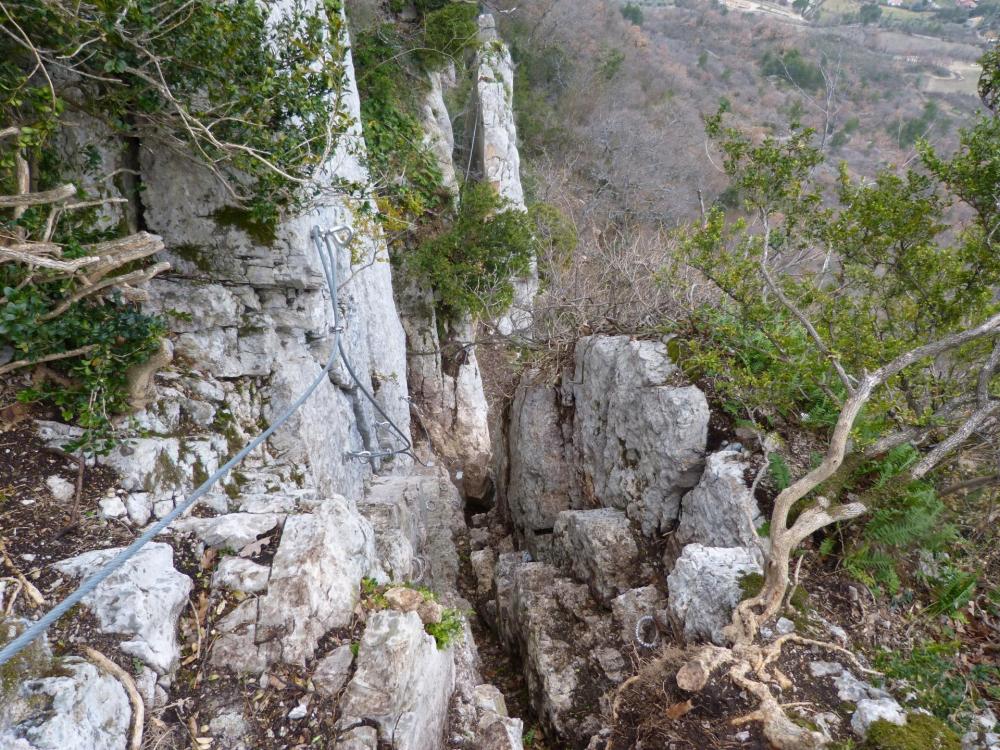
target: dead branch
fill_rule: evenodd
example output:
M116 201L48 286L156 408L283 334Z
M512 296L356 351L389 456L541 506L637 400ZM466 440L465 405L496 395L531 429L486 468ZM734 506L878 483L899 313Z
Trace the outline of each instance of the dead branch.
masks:
M61 360L85 354L96 349L97 344L92 344L68 351L51 354L37 359L21 360L12 362L0 367L0 376L24 367Z
M142 269L125 274L121 276L109 278L92 285L83 288L71 295L50 312L40 317L40 321L45 322L61 315L74 304L105 289L122 284L139 283L147 281L156 275L170 268L170 264L166 262L160 262L146 269Z
M949 485L940 490L938 494L941 496L947 496L958 492L972 490L997 484L1000 484L1000 474L993 474L988 476L978 477Z
M32 206L52 204L67 199L76 193L75 186L68 184L50 190L32 193L28 192L11 195L0 195L0 208L10 208L21 209Z
M31 601L32 608L45 605L45 599L38 589L29 581L15 564L8 553L4 540L0 540L0 555L8 567L13 573L18 580Z
M119 680L128 695L132 710L132 714L129 750L137 750L141 749L144 723L144 703L132 677L120 667L99 651L90 647L84 647L83 651L87 658L97 666Z

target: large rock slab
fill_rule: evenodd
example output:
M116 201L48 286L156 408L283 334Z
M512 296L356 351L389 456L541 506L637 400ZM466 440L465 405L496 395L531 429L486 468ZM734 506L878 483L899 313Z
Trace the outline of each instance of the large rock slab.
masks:
M447 332L440 332L433 291L414 280L398 290L400 308L409 345L408 372L411 398L419 410L421 421L437 454L451 461L463 471L462 486L465 496L481 499L489 487L491 448L487 403L474 343L477 336L476 326L469 316L449 323Z
M726 644L722 629L730 623L732 610L743 597L740 582L747 574L763 573L753 554L743 548L722 548L706 547L697 543L686 545L667 579L669 592L668 597L670 613L686 641L693 642L709 640L718 645Z
M511 408L508 441L510 447L509 480L506 491L507 507L519 541L537 557L541 551L535 535L552 533L558 514L571 508L574 485L571 450L565 434L570 428L560 411L556 388L522 382L516 392Z
M370 525L344 497L335 496L315 503L313 512L290 516L286 519L277 551L273 560L265 594L254 600L247 600L221 620L217 626L222 635L214 645L212 663L239 671L258 672L274 661L300 665L313 656L319 639L330 630L348 624L359 596L359 580L369 572L375 558L374 535Z
M269 513L232 513L219 516L204 518L195 517L179 519L166 531L183 534L191 533L199 537L206 545L216 548L228 548L237 552L253 542L261 535L274 529L281 519L280 515Z
M571 386L575 405L574 442L587 486L598 504L625 510L648 537L669 530L679 516L681 496L700 479L706 445L709 411L704 394L694 386L673 385L680 378L676 367L670 362L664 343L632 340L627 337L594 336L581 338L576 345L575 372Z
M626 676L625 663L620 652L608 645L616 640L610 615L595 604L586 587L559 575L558 570L545 563L525 563L519 553L501 554L496 576L498 629L501 637L520 657L533 706L539 718L551 731L565 740L568 746L583 747L602 726L602 716L609 707L604 697L612 687Z
M640 562L639 551L628 519L623 512L608 508L561 512L556 520L553 537L553 558L568 568L576 579L587 584L597 600L608 606L613 598L633 587L637 582Z
M97 618L103 632L132 636L119 645L122 651L141 660L160 674L170 672L177 664L180 654L176 633L177 621L193 585L189 577L173 569L173 548L163 543L151 542L100 584L93 592L83 599L83 603ZM120 552L121 547L89 552L55 564L55 568L65 574L84 577L96 572Z
M707 458L705 468L698 485L683 497L680 521L675 536L678 543L682 545L695 542L710 547L738 547L755 548L760 541L756 532L756 525L760 520L760 511L744 479L747 464L743 452L728 450L712 454Z
M403 613L390 610L383 610L371 615L360 644L356 670L339 704L341 711L340 725L345 728L362 722L375 724L381 740L397 750L427 750L443 746L448 714L448 704L454 687L455 673L451 650L438 651L434 638L425 632L419 616L414 612Z
M16 689L16 694L6 701L4 715L6 726L0 730L0 747L4 750L125 750L131 715L131 707L125 690L117 680L88 662L74 656L59 661L57 675L24 680Z

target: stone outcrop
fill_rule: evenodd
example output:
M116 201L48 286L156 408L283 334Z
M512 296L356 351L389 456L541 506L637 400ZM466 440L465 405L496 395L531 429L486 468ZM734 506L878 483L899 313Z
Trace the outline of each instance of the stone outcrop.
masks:
M708 456L703 474L697 486L683 497L680 521L675 537L678 544L683 545L694 542L711 547L742 547L754 549L761 543L755 528L764 521L744 477L748 464L742 451L724 450Z
M17 688L12 701L5 701L4 726L0 727L0 746L6 750L126 750L126 737L131 717L131 707L125 690L116 678L104 673L92 664L76 657L61 659L57 675L25 679Z
M503 492L519 545L540 556L559 513L576 506L573 498L575 490L570 425L564 422L559 408L557 389L548 386L523 384L516 391L510 411L507 440L511 448L509 456L508 482Z
M496 687L484 684L476 687L474 692L475 704L479 714L479 719L476 726L475 743L476 750L523 750L522 737L523 724L521 720L509 717L504 697Z
M535 555L543 555L550 541L536 538L550 533L560 511L598 507L620 509L648 537L670 530L679 518L682 496L698 483L703 468L709 415L706 397L694 386L684 385L662 342L632 340L625 336L590 336L577 341L574 371L565 375L559 389L536 383L529 372L515 393L508 430L508 482L500 488L518 541Z
M525 210L524 193L520 176L520 159L517 143L513 98L514 66L509 49L497 33L495 21L492 15L484 14L479 17L479 48L474 66L475 72L474 104L476 115L471 136L475 163L481 179L492 186L511 208ZM532 304L538 292L539 284L536 259L532 259L529 271L514 282L514 298L511 310L497 321L497 327L504 336L527 328L532 320Z
M487 404L476 352L477 324L467 315L457 321L449 321L444 332L438 318L433 292L419 280L405 279L396 284L400 308L408 345L408 376L412 402L435 451L461 471L463 492L468 497L481 500L488 492L491 451ZM455 84L455 70L449 65L445 70L428 73L429 87L421 105L424 143L435 157L443 179L443 186L457 201L459 188L453 160L454 142L451 120L444 99L444 90Z
M443 186L453 194L457 194L458 182L453 158L455 142L451 119L444 97L445 91L456 85L454 64L448 64L444 68L427 72L427 78L429 86L420 107L423 144L433 155L442 174Z
M424 632L423 623L415 612L403 613L384 609L374 614L368 623L359 648L357 669L340 703L341 713L340 726L346 729L365 721L375 723L378 739L400 750L421 750L442 746L447 716L447 707L454 685L454 664L450 654L437 650L433 637Z
M564 511L557 517L553 533L554 547L552 557L572 573L577 580L587 583L595 598L607 607L613 598L629 590L639 577L640 556L630 523L622 512L607 508L579 511Z
M405 454L381 460L358 460L357 452L394 450L403 443L363 394L368 391L405 436L409 436L411 399L430 438L429 464L444 458L464 473L467 496L488 494L490 450L486 403L474 348L475 328L468 322L456 325L442 342L432 307L403 321L396 308L386 242L369 213L378 209L368 199L345 198L342 190L323 190L312 211L280 221L270 238L237 219L226 194L210 174L169 150L142 148L143 222L163 237L175 274L150 284L145 310L164 316L174 360L141 388L145 407L133 416L140 432L98 461L120 475L118 489L101 502L104 516L137 529L165 515L304 391L332 355L334 314L310 230L345 223L355 228L354 243L336 257L342 346L361 384L339 360L289 422L171 527L85 600L103 631L126 636L120 650L146 664L136 682L149 710L166 705L180 675L200 713L200 729L222 750L262 748L243 698L194 679L185 670L209 668L225 682L243 674L267 686L270 674L308 674L324 708L344 718L337 747L444 748L450 726L468 742L500 750L520 750L521 726L481 677L472 633L441 650L423 626L441 619L445 609L470 610L456 592L460 563L455 540L465 531L461 497L444 468L418 469ZM130 710L121 686L81 662L72 674L21 683L20 713L0 715L3 740L16 736L19 750L124 750ZM410 581L434 588L440 600L409 613L390 610L368 613L357 659L346 631L358 624L361 581ZM369 185L354 76L348 51L344 91L338 106L354 123L323 169L321 182ZM433 75L425 110L427 144L439 157L448 182L455 188L450 120L442 94L450 83L444 73ZM58 568L67 579L85 575L118 551L108 548L65 561ZM318 710L307 699L284 708L286 727L306 726ZM80 433L78 429L52 422L38 425L44 440L60 446ZM200 565L198 592L173 565L183 555L184 571ZM407 334L412 352L433 351L426 369L418 356L407 361ZM180 660L178 620L191 595L191 607L180 622L186 657ZM271 22L294 9L279 2ZM71 728L80 741L63 737Z
M710 640L718 645L726 644L722 629L729 624L732 610L744 596L740 583L741 579L752 573L762 574L762 569L754 557L744 548L715 548L691 543L685 547L668 578L670 612L684 640L690 642Z
M591 736L600 730L603 695L616 683L625 678L626 663L620 650L611 645L615 640L611 616L592 601L587 586L561 576L558 569L543 563L526 562L520 553L501 554L496 573L497 628L501 636L522 661L533 706L538 716L551 730L574 746L585 746Z
M82 603L95 614L103 632L128 636L120 645L121 651L140 660L160 674L168 673L177 666L180 654L176 633L177 620L192 588L191 578L173 569L173 549L165 544L151 542L100 584ZM98 570L121 550L114 548L89 552L55 564L56 569L71 576L86 577Z
M452 324L445 338L441 338L432 294L417 283L400 290L400 304L409 346L409 380L415 411L435 451L441 456L453 462L462 473L463 495L478 499L488 492L491 451L487 404L475 348L476 328L469 318Z
M350 512L350 505L346 499L336 496L312 506L312 512L292 515L286 519L278 548L271 565L265 593L258 598L245 600L217 624L221 636L215 643L212 654L213 663L240 671L259 673L276 659L291 664L302 664L313 655L319 639L331 629L348 624L359 596L358 582L368 571L374 559L374 533L366 520Z
M703 467L709 412L705 397L695 386L674 384L680 375L666 354L666 346L658 342L631 340L627 337L592 336L577 341L572 388L574 408L574 444L587 490L598 504L623 510L648 535L666 531L678 518L682 493L697 483Z

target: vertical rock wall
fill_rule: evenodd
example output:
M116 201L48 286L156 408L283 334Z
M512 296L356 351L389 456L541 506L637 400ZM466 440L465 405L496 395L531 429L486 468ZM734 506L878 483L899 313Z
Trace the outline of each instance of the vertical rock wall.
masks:
M482 180L493 186L501 197L507 200L513 209L526 210L520 175L520 158L518 150L513 102L514 90L514 68L509 49L497 33L495 21L492 15L484 14L479 17L479 49L476 60L476 80L474 103L476 114L473 125L472 142L475 163ZM529 272L515 280L513 304L510 311L496 322L497 329L505 335L527 328L532 320L532 305L538 290L537 260L532 258Z
M183 683L187 705L195 705L214 749L239 750L285 746L285 733L328 731L333 748L392 747L421 750L445 747L449 730L468 743L484 732L498 750L520 749L520 726L481 679L471 630L456 645L440 650L416 614L387 609L368 615L360 605L362 581L420 581L433 587L442 603L464 613L470 607L458 597L456 539L464 528L461 499L443 470L416 467L408 456L368 463L348 454L401 447L340 362L289 422L206 497L194 513L180 519L83 602L94 618L94 636L122 638L124 658L133 657L147 714L163 710ZM163 515L290 404L319 373L334 346L334 314L310 230L346 223L354 228L354 243L337 258L343 348L365 388L407 436L411 425L406 333L395 304L387 247L369 202L342 198L339 184L369 185L357 89L348 51L344 92L331 109L345 110L353 124L321 171L318 202L308 213L281 221L272 237L263 237L239 219L221 183L194 162L149 143L141 145L142 220L163 237L174 272L150 284L148 308L166 319L174 361L156 375L154 402L133 416L141 431L102 460L120 475L117 492L101 503L104 520L138 530ZM129 710L116 681L67 662L71 672L56 680L18 684L10 712L0 699L0 745L33 750L118 750L126 746ZM421 320L429 348L439 352L425 379L421 368L419 395L437 394L449 440L479 467L484 483L490 454L485 402L475 356L442 365L433 309ZM292 711L279 705L278 728L262 740L245 711L246 701L275 674L294 673L323 693L323 702L308 688ZM432 147L450 161L450 123L443 102L441 77L433 78L427 112ZM104 548L59 563L67 589L120 550ZM325 12L319 0L273 4L272 24L294 11ZM62 445L76 428L49 421L38 425L43 439ZM162 748L188 747L186 728L171 741L169 725ZM114 722L90 705L98 698L114 710ZM455 335L472 341L471 324Z

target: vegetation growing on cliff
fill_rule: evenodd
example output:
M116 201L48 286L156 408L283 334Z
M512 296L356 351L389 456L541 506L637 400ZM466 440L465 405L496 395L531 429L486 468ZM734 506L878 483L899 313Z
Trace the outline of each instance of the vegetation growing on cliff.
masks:
M507 309L513 300L512 279L528 270L530 261L535 255L536 242L530 217L524 212L508 207L488 183L466 184L453 222L445 232L421 243L408 260L412 267L430 283L446 312L456 317L466 313L477 315L497 315Z
M138 311L133 302L140 294L128 287L163 270L164 264L144 268L141 259L156 251L158 239L142 234L139 146L166 148L212 172L229 195L229 213L261 232L271 231L280 214L304 209L314 196L312 176L328 157L347 121L340 108L343 74L339 4L330 0L318 14L299 7L286 16L272 16L272 6L253 0L222 4L200 0L182 5L150 2L69 3L58 0L27 0L3 6L5 33L0 40L0 193L6 196L0 234L4 252L0 275L4 308L0 321L0 347L11 347L14 360L3 371L46 361L22 399L47 401L87 430L83 441L92 451L106 448L112 435L111 416L125 408L126 372L156 350L163 323ZM110 153L108 158L90 143L79 158L71 158L67 147L82 118L105 133L95 136ZM122 202L122 194L133 206L117 213L99 207ZM102 252L115 254L114 265L90 256ZM114 165L111 175L97 171L108 162Z
M418 224L443 209L450 199L442 185L442 176L434 156L424 144L422 128L417 117L418 93L426 87L423 70L406 48L407 43L394 24L380 24L372 28L360 31L353 36L352 56L356 68L368 162L383 225L392 235L414 230Z
M705 327L694 322L686 332L693 354L689 360L714 389L737 402L747 418L771 430L793 421L820 434L828 446L811 468L776 495L769 527L770 545L763 589L737 606L729 636L742 646L757 639L757 625L780 612L788 585L790 553L815 532L867 513L872 517L859 546L846 556L847 565L894 590L899 587L890 553L911 543L932 552L953 534L938 518L943 510L931 477L983 441L995 441L1000 359L1000 310L994 292L1000 276L994 237L1000 218L995 198L1000 178L1000 132L997 117L984 113L961 135L958 153L945 158L924 142L920 148L922 166L901 173L884 168L870 181L855 181L842 167L835 203L827 204L814 172L824 159L809 130L794 130L788 139L754 139L725 124L722 112L706 120L708 133L716 141L747 218L732 218L716 207L682 236L681 250L717 291L695 308L695 318L725 316L734 325ZM734 680L761 700L760 718L772 742L808 733L789 724L764 683L739 673L742 656L719 651L715 658L735 662ZM977 576L952 568L939 575L932 609L955 616L971 599ZM963 203L965 219L957 222L947 206ZM994 76L987 59L986 82Z

